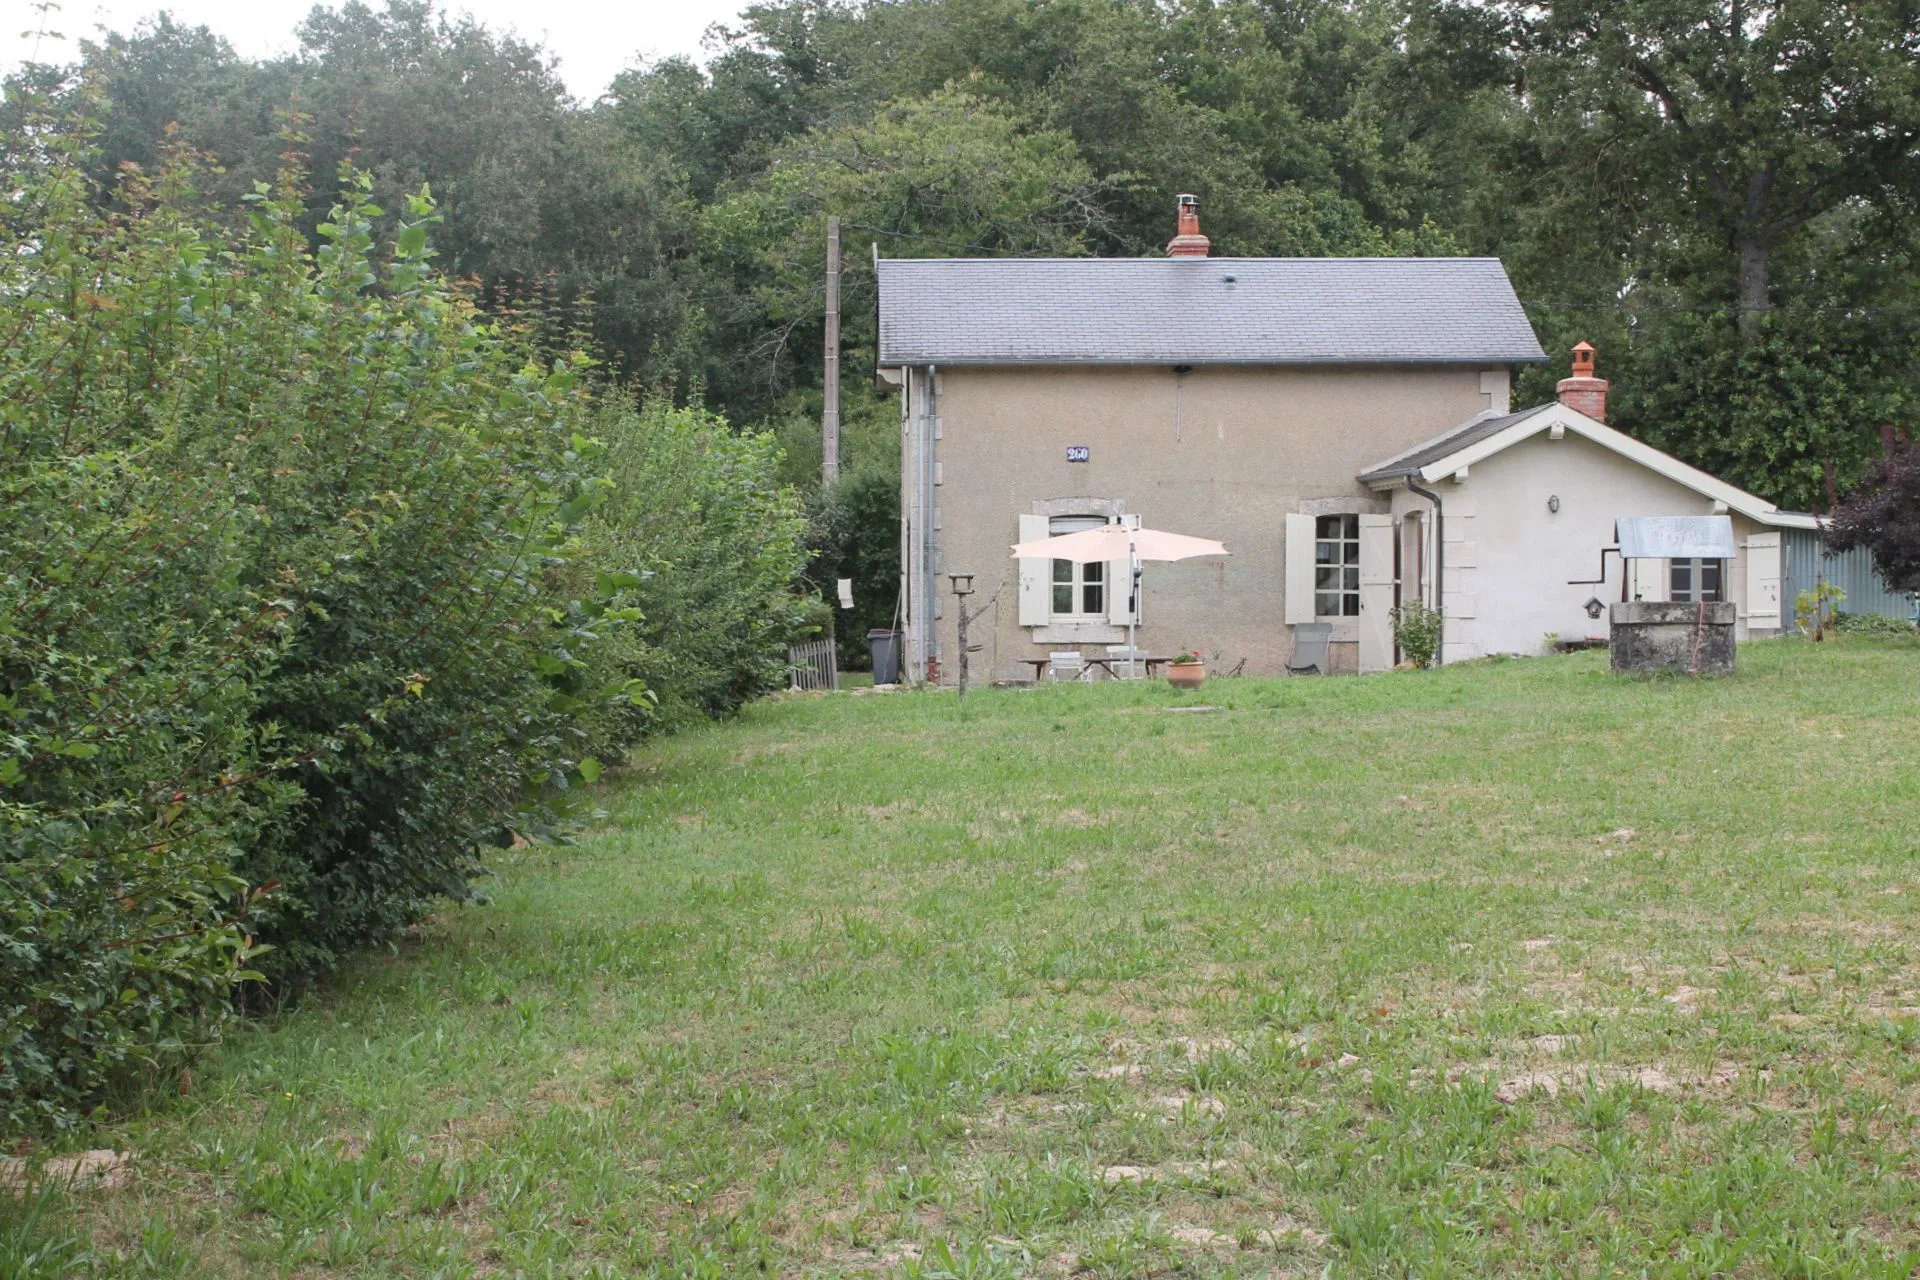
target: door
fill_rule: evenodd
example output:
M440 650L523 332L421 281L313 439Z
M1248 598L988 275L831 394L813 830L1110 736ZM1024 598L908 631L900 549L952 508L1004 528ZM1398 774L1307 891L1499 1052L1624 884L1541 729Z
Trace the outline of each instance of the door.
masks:
M1359 549L1360 595L1358 667L1361 673L1388 671L1393 666L1392 611L1394 604L1394 574L1395 542L1392 516L1384 514L1360 514L1359 519Z

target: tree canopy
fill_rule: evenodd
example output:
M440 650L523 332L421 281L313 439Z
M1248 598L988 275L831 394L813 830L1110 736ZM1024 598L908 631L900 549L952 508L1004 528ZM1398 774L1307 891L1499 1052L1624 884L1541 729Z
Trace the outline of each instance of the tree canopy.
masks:
M424 181L440 201L444 261L479 284L481 302L537 314L558 333L587 334L621 376L750 424L799 423L818 405L823 216L840 214L852 245L892 254L1154 254L1170 235L1173 194L1198 192L1217 252L1241 254L1494 254L1505 260L1552 360L1521 375L1521 398L1545 398L1573 341L1592 340L1615 387L1616 425L1782 503L1818 502L1829 468L1846 484L1873 462L1882 425L1911 426L1920 397L1914 247L1920 200L1920 9L1909 0L893 0L769 0L749 7L704 66L673 58L625 73L596 101L573 101L540 48L407 0L376 9L356 1L312 11L292 55L264 62L237 58L217 34L164 19L87 47L81 68L28 70L42 84L97 83L108 97L98 172L103 200L122 165L152 166L170 136L212 155L227 172L212 194L230 204L280 164L282 121L298 110L315 173L348 159L371 173L383 207ZM864 252L847 254L848 387L863 382L872 302Z

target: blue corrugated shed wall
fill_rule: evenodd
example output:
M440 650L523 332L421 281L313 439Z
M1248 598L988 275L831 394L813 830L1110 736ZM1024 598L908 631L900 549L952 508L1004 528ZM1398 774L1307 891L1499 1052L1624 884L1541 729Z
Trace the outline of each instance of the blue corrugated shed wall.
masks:
M1840 608L1847 613L1862 614L1874 613L1905 620L1911 616L1913 605L1908 596L1889 591L1872 565L1869 551L1865 547L1842 553L1829 551L1815 531L1783 529L1783 567L1782 600L1784 620L1791 627L1795 601L1799 592L1812 590L1817 579L1835 583L1847 594Z

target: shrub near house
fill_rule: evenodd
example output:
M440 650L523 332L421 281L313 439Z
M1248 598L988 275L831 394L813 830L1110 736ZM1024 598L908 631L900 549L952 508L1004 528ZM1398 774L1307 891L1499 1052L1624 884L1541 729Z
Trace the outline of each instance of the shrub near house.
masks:
M0 355L0 853L0 1129L54 1128L148 1079L163 1079L229 1008L233 985L251 977L292 979L397 933L447 897L466 897L484 844L549 822L554 791L598 771L588 747L615 752L650 724L633 703L646 680L702 709L722 709L758 688L786 636L799 517L774 484L770 447L709 418L619 417L635 435L610 461L672 513L677 527L594 533L583 522L611 488L577 366L543 365L436 276L427 243L431 201L410 200L391 250L375 245L367 180L352 174L313 254L299 225L301 174L255 194L238 238L201 212L187 162L127 187L124 213L100 213L83 178L85 122L40 120L0 166L0 294L8 297L8 340ZM594 659L610 636L637 626L642 602L658 612L635 642L676 654L665 670ZM706 667L690 679L669 633L707 626Z

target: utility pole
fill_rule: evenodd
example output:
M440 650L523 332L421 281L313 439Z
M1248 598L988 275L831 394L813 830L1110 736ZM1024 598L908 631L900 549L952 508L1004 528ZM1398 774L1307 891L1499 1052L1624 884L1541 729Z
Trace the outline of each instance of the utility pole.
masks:
M839 392L840 334L841 220L835 214L827 219L827 241L824 400L822 423L822 482L829 487L837 481L840 471L840 396Z

